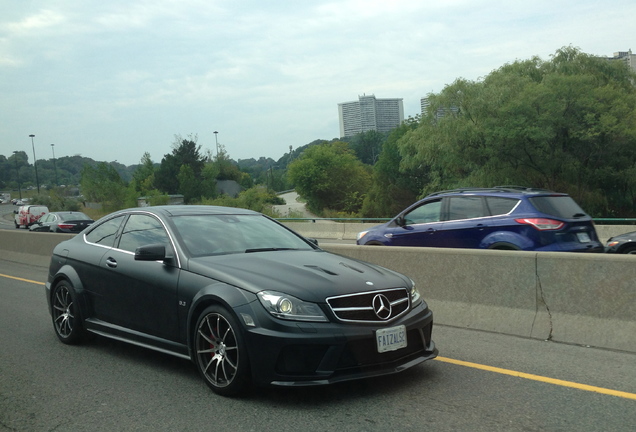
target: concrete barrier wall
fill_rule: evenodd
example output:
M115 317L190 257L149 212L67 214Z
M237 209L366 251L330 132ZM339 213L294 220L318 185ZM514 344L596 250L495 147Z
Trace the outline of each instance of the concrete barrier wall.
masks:
M421 293L431 306L437 323L549 340L636 352L636 257L631 255L618 255L446 249L364 246L324 244L323 248L332 252L375 263L408 275L415 281Z
M349 240L356 240L357 233L378 225L377 223L339 223L330 221L316 220L316 222L282 222L287 226L305 236L320 239ZM610 237L628 232L636 231L636 226L632 225L596 225L597 233L601 242L605 243Z
M362 246L322 243L322 247L328 251L378 264L405 274L412 278L433 310L436 323L496 332L527 337L636 352L636 255L622 255L518 252L483 250ZM56 244L73 236L48 233L32 233L22 230L0 231L0 258L47 267L51 253ZM312 236L309 230L300 230L304 235Z
M33 233L23 229L15 230L0 230L0 258L5 260L26 263L44 267L48 267L53 248L62 241L73 237L73 234L50 233Z

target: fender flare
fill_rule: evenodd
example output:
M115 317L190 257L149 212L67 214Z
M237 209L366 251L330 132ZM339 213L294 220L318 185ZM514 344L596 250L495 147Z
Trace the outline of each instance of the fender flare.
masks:
M76 271L72 266L66 264L61 267L53 277L50 286L50 292L46 294L49 296L48 302L49 306L49 311L51 313L53 289L60 281L65 280L70 283L79 303L79 307L78 311L80 320L83 321L89 304L87 295L83 284L80 277Z
M490 234L483 238L479 247L483 249L492 249L505 247L517 250L530 250L534 249L534 243L526 237L511 231L498 231Z
M191 305L188 311L186 326L187 345L190 353L190 357L193 358L193 333L196 322L204 309L213 304L217 304L226 309L229 313L233 314L239 325L244 321L235 314L234 309L247 304L256 300L256 295L228 284L220 282L216 282L203 288L193 297ZM240 331L244 330L241 327Z

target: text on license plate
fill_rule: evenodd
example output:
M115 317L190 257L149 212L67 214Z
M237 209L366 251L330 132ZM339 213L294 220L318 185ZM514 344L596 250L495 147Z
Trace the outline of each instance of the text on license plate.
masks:
M590 242L591 240L588 233L582 232L581 233L577 233L577 235L579 242L584 243Z
M376 335L377 349L379 353L398 350L407 346L406 330L404 325L377 330Z

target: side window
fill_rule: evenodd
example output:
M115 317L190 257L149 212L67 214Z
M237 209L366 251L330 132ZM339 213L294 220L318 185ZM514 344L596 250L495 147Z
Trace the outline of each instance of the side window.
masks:
M86 236L86 240L89 242L105 246L112 247L114 244L115 236L123 220L123 216L120 216L106 221L100 224L90 231Z
M160 244L169 245L169 238L162 224L156 219L148 215L133 214L129 218L124 227L119 245L119 248L127 251L134 252L138 247L151 244Z
M502 215L507 214L513 210L520 200L508 198L492 197L487 197L486 199L491 215Z
M428 202L414 209L408 213L404 216L405 224L407 225L427 223L440 221L441 204L441 200L436 200L438 201Z
M474 196L467 196L463 197L450 197L449 201L448 220L456 220L476 218L487 216L483 204L482 198Z

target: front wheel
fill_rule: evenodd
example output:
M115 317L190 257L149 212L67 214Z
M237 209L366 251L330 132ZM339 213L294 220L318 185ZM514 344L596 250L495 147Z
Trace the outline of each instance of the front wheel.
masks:
M249 382L249 369L247 351L241 331L233 316L221 306L212 306L203 311L197 323L194 337L195 351L195 361L198 369L207 384L215 393L226 396L234 395L243 391Z
M630 246L632 247L628 247L624 249L623 249L622 253L627 254L631 254L636 255L636 246Z
M62 281L55 285L52 296L52 319L55 332L60 341L66 344L76 344L82 342L86 335L86 333L78 316L78 306L76 300L76 296L72 287L67 281Z

